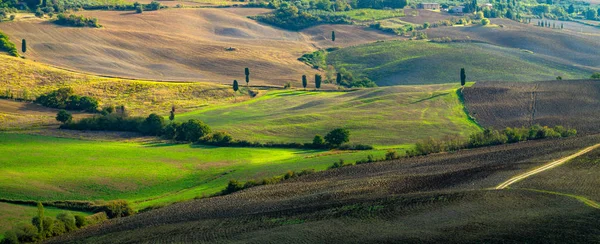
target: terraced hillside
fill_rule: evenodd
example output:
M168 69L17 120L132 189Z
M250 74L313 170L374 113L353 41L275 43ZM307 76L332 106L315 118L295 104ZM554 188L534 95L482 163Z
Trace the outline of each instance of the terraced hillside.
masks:
M515 81L525 81L554 79L558 76L568 79L589 77L593 70L583 67L574 67L563 60L533 53L525 52L521 50L481 43L435 43L423 41L386 41L351 47L331 52L327 57L327 63L332 65L338 69L344 68L355 74L363 75L373 80L379 85L395 85L434 84L456 82L460 80L459 71L465 67L468 81L488 81L492 80Z
M295 243L311 241L346 242L494 242L499 240L517 242L597 242L600 233L593 223L597 223L598 211L571 197L519 189L503 190L487 190L512 176L557 158L563 157L600 141L600 135L567 139L536 141L443 154L342 168L315 174L278 184L252 188L230 195L184 203L122 219L115 219L101 226L94 226L54 240L54 243L82 243L147 242L223 242L256 243L275 240L284 240ZM586 186L572 185L573 189Z
M550 81L526 83L498 82L478 82L474 86L466 88L463 92L466 106L470 115L476 119L478 123L485 127L492 127L498 129L509 127L531 126L536 124L552 126L560 125L577 129L579 133L591 134L600 132L600 81L587 80L566 81Z
M256 15L271 10L247 8L207 8L205 9L173 9L136 14L131 12L113 11L85 11L77 13L90 17L97 17L104 28L74 28L58 26L38 19L23 21L0 23L0 28L17 44L22 39L27 39L29 49L26 56L30 59L58 66L81 71L105 75L142 79L163 80L206 81L231 84L234 79L244 80L244 67L249 67L251 72L251 84L256 85L272 84L282 85L288 82L294 82L299 85L302 74L310 75L317 72L296 59L304 53L315 51L318 41L332 32L327 29L325 34L316 28L305 33L286 31L258 23L245 16ZM337 40L341 46L369 42L390 36L360 27L341 27ZM351 33L347 37L344 33Z

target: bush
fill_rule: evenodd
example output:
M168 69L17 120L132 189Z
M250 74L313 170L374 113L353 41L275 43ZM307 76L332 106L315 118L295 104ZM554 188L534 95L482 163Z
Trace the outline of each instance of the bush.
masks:
M19 55L16 47L14 43L12 43L7 35L1 32L0 33L0 51L4 51L8 53L13 56L18 57Z
M67 232L66 227L64 222L58 220L54 220L52 232L52 236L58 236L63 234Z
M600 72L596 72L592 74L591 78L594 79L600 79Z
M140 132L146 135L158 136L162 135L164 127L165 127L165 121L163 117L153 113L148 116L140 125L139 130Z
M64 109L77 110L82 110L90 112L97 112L98 106L98 101L94 98L85 96L81 97L74 94L73 88L61 88L51 92L38 97L35 102L44 106L52 108Z
M181 125L181 123L179 122L173 122L167 125L166 125L163 131L163 137L170 140L174 139L177 137L178 129Z
M490 20L486 18L482 18L484 19L481 19L481 24L485 26L490 24Z
M87 18L82 15L78 16L72 14L68 16L65 15L61 13L57 15L57 19L53 22L56 24L65 26L80 27L88 27L99 28L102 26L98 24L98 22L97 18Z
M6 231L4 235L4 239L0 241L0 244L16 244L20 243L17 234L13 231Z
M84 216L80 215L76 215L74 216L75 218L76 226L77 228L81 228L87 225L87 220Z
M86 217L85 219L86 219L85 223L88 225L92 225L103 222L104 221L108 219L106 212L100 212Z
M43 238L50 237L53 235L54 221L54 219L48 216L44 217L44 219L43 223L42 223L40 223L40 218L37 216L32 219L32 224L38 228L38 230L39 236ZM43 230L40 234L39 225L42 224Z
M340 145L349 141L350 134L349 130L341 128L337 128L339 129L335 129L330 132L325 136L325 140L330 146L335 147L339 147Z
M340 161L334 163L333 165L328 168L331 169L340 168L353 165L351 163L347 163L342 159L338 160Z
M211 131L210 127L203 122L199 120L195 119L190 119L189 121L182 124L181 125L179 130L178 128L178 134L179 134L185 137L184 141L198 142L202 138L209 134Z
M216 132L211 135L206 137L203 141L204 142L215 145L220 146L224 146L228 145L233 141L233 137L229 134L226 132L222 132L218 131L220 132Z
M314 139L313 140L312 145L316 148L322 148L326 146L324 139L321 135L315 135Z
M58 121L63 123L63 124L71 121L72 120L72 116L71 113L70 113L65 110L61 110L57 113L56 120Z
M14 228L15 232L16 235L19 242L33 242L37 241L38 237L38 229L33 225L29 223L21 223L21 224L17 226Z
M400 158L400 157L396 151L394 150L389 150L385 155L385 159L388 160L394 160Z
M67 212L66 212L58 214L56 218L56 219L65 224L65 230L68 232L76 230L77 228L75 217L71 214Z
M108 202L104 205L102 209L106 212L107 217L112 218L117 218L129 216L134 214L135 213L133 209L127 201L123 200L114 200Z

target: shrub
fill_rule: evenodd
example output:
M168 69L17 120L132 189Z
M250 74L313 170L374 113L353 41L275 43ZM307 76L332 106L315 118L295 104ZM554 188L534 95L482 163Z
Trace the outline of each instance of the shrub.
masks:
M181 135L185 136L185 141L197 142L198 141L203 137L209 134L211 131L210 127L203 122L199 120L195 119L190 119L190 120L182 124L181 124L179 132Z
M485 26L490 24L490 20L486 18L482 18L484 19L481 19L481 24Z
M600 72L596 72L592 74L591 78L594 79L600 79Z
M52 232L52 236L58 236L63 234L67 232L66 227L64 222L58 220L54 220Z
M76 215L74 216L75 218L76 226L77 228L81 228L87 225L87 220L84 216L80 215Z
M31 223L38 228L38 232L40 237L44 238L46 237L50 237L53 235L54 219L50 217L47 216L43 218L43 223L40 223L40 219L39 216L35 216L34 218L33 216ZM43 231L40 232L39 226L41 225L43 227Z
M18 225L14 228L15 232L16 235L19 242L33 242L37 241L38 235L38 229L33 225L29 223L20 223L22 224Z
M14 232L16 231L6 231L4 235L4 240L3 238L0 242L0 244L16 244L20 243L17 234Z
M244 189L244 185L239 182L236 180L230 180L227 186L222 192L222 194L228 194L239 191Z
M165 121L163 117L153 113L148 116L140 126L139 129L140 132L147 135L157 136L162 135L164 127L165 127Z
M166 125L163 131L163 136L166 140L167 139L171 140L176 138L178 134L178 129L181 125L181 123L179 122L173 122L167 125Z
M335 129L330 132L325 136L325 140L330 146L335 147L339 147L340 145L349 141L350 134L349 130L341 128L337 128L339 129Z
M67 212L66 212L58 214L56 218L56 219L63 223L64 223L66 232L69 232L77 229L76 221L74 216L71 214Z
M104 221L108 219L106 212L101 212L85 217L87 225L91 225L99 223Z
M351 163L347 163L342 159L338 160L340 161L334 163L333 165L329 167L329 169L340 168L348 166L349 166L353 165Z
M0 51L4 51L8 53L13 56L18 57L19 55L16 47L14 43L12 43L7 35L1 32L0 33Z
M314 139L313 140L312 145L316 148L322 148L326 145L324 139L321 135L315 135Z
M56 120L58 121L63 123L63 124L71 121L72 120L72 116L71 113L70 113L65 110L61 110L57 113Z
M35 102L44 106L48 107L61 109L80 110L84 110L90 112L97 112L98 105L98 101L94 98L85 96L81 97L74 94L73 88L61 88L59 89L45 94L38 97Z
M229 134L227 132L223 132L219 131L220 132L216 132L211 135L207 137L203 140L204 142L209 143L214 145L223 146L229 145L233 140L233 137Z
M396 151L394 150L389 150L385 155L385 159L388 160L394 160L400 158L400 157Z
M114 200L108 202L104 205L102 209L106 212L107 217L112 218L117 218L129 216L134 214L134 210L133 209L127 201L123 200Z
M97 18L89 18L82 16L84 15L77 16L72 14L68 16L65 15L61 13L57 15L57 19L53 22L56 24L65 26L80 27L88 27L99 28L102 26L98 24L98 22Z

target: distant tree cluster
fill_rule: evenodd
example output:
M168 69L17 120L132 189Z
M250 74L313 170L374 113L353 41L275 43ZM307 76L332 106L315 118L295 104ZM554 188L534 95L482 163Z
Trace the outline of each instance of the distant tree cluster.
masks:
M35 102L47 107L53 108L84 111L93 112L97 112L98 106L98 101L94 98L86 96L81 96L74 94L73 88L62 88L40 96L35 100Z
M57 19L53 22L56 24L65 26L78 27L87 27L100 28L101 26L98 22L98 18L88 18L81 15L78 16L73 14L67 16L67 15L61 13L57 15Z
M349 71L344 68L340 68L336 76L336 84L337 84L344 87L350 88L371 87L377 87L377 84L368 78L366 77L356 77Z

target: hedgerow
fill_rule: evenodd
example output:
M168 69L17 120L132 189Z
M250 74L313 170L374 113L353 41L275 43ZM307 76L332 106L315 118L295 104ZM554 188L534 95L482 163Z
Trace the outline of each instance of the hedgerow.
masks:
M8 53L13 56L17 57L19 56L18 52L14 43L12 43L7 35L1 32L0 33L0 51L4 51Z

